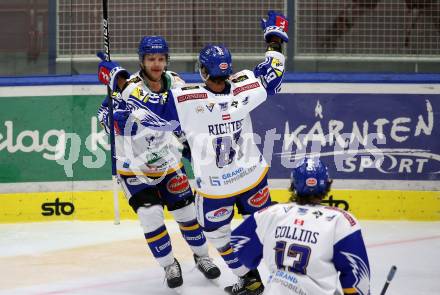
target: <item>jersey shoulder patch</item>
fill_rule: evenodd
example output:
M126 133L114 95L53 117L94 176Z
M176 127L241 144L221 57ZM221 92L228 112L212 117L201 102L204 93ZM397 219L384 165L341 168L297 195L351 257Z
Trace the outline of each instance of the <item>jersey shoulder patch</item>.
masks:
M196 85L192 86L186 86L181 88L182 91L191 90L200 89L200 86Z
M136 77L130 78L129 83L138 83L142 81L142 79L138 76L134 76Z

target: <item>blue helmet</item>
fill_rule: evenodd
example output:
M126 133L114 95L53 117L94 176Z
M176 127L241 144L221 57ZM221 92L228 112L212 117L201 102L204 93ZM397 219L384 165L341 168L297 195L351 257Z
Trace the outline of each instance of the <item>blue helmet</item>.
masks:
M169 51L168 45L166 41L163 37L159 36L144 36L141 40L139 44L138 51L139 59L142 61L145 55L148 54L156 54L156 53L168 55Z
M229 77L232 73L232 59L230 51L226 47L222 45L213 45L209 44L200 51L199 58L199 62L201 67L202 66L206 69L207 73L211 78L222 77Z
M310 158L306 157L301 161L299 165L292 170L291 175L291 189L299 196L308 196L312 195L317 196L324 196L329 192L332 181L329 178L327 166L318 158Z

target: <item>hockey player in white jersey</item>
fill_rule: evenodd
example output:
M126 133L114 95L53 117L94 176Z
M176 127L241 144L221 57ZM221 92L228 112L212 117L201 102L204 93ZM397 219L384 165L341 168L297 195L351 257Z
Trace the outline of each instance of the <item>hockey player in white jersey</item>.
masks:
M318 159L306 158L292 171L291 184L294 202L285 204L278 204L262 210L249 217L232 232L232 242L234 246L234 250L241 262L249 268L256 268L263 259L270 272L269 277L264 294L271 295L288 294L297 295L332 295L337 294L339 279L344 295L370 295L370 269L366 250L358 221L348 212L332 207L320 205L321 201L329 192L331 185L326 166Z
M231 229L230 224L234 214L234 204L238 207L239 214L249 215L258 210L270 205L270 198L267 177L268 166L253 140L252 126L249 114L252 110L265 101L268 94L273 94L279 91L284 71L284 56L281 51L283 41L287 42L287 19L281 14L270 11L268 19L262 21L265 39L268 44L265 61L257 66L254 71L245 70L232 75L232 59L229 50L221 45L209 45L202 49L199 56L200 73L205 83L203 86L192 86L173 89L161 98L160 103L151 102L149 95L139 96L137 86L116 76L125 70L104 60L99 66L105 68L111 77L110 87L122 90L122 96L132 114L129 126L138 122L146 127L157 128L160 123L163 131L173 129L184 132L191 150L196 186L196 206L198 220L204 230L205 234L217 249L228 266L239 278L238 283L225 289L228 293L241 295L261 294L264 288L257 270L248 268L241 264L232 250L230 242Z
M198 268L207 278L212 279L219 277L221 272L212 262L208 255L208 249L206 239L196 219L194 204L194 197L181 161L181 154L178 149L179 145L173 133L160 132L135 124L128 130L124 129L124 123L129 114L120 96L116 94L114 98L115 119L117 167L118 178L130 205L137 214L143 228L145 237L151 251L158 262L165 269L167 284L171 289L183 284L182 272L178 261L174 258L170 238L164 223L163 206L166 206L180 226L182 235L194 253L194 258ZM159 103L160 93L184 85L184 81L175 73L166 70L169 58L168 45L164 38L159 36L144 36L140 42L138 51L141 70L129 77L129 81L138 87L137 91L132 94L139 97L148 94L152 103ZM98 114L99 120L108 132L108 99L106 98L99 109Z

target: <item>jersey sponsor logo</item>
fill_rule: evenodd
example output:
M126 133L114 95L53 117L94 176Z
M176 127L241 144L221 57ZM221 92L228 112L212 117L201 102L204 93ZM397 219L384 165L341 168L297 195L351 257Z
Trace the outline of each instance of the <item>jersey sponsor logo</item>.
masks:
M266 203L270 197L269 188L268 186L267 186L262 189L261 189L250 198L248 200L248 204L253 207L260 207Z
M197 114L198 113L204 113L204 108L203 107L199 105L200 106L197 106L195 110Z
M130 185L134 186L142 184L142 181L136 177L130 177L132 178L127 178L126 181L127 184Z
M185 86L187 87L182 87L181 89L182 91L189 90L193 90L201 88L198 86Z
M242 92L250 90L256 88L260 87L260 84L258 82L254 82L254 83L247 84L240 87L235 88L233 91L233 95L235 96Z
M350 214L345 211L335 207L325 207L326 209L333 210L337 211L343 214L343 215L348 221L350 225L351 226L352 226L356 225L356 221L354 219Z
M222 117L223 120L230 120L231 119L231 115L229 114L223 114Z
M192 94L188 94L182 95L177 97L178 103L180 103L191 100L205 99L209 98L208 97L207 93L194 93Z
M226 207L222 207L218 209L214 210L211 211L205 214L206 219L212 222L219 222L223 221L227 219L232 215L233 211L233 207L232 206L228 206Z
M317 179L312 177L308 178L306 180L306 185L310 187L313 187L317 185Z
M232 101L231 106L232 107L238 108L238 101L234 101L236 100Z
M215 103L210 103L206 105L206 108L211 112L212 112L215 105Z
M249 101L249 96L245 97L242 101L243 106L244 105L247 105Z
M222 70L224 70L228 69L229 66L228 63L223 63L225 62L219 64L219 68Z
M219 103L219 104L221 111L226 111L228 108L228 102L223 102Z
M181 193L189 189L190 185L189 187L188 177L186 175L182 174L183 175L177 175L170 179L167 183L167 189L170 193L177 194Z
M237 173L233 176L229 177L225 180L224 179L223 185L228 185L233 183L243 178L251 173L256 169L257 165L254 165L246 169L242 168L238 168L241 169L239 173ZM225 174L226 175L229 173Z
M214 186L221 186L221 182L219 178L219 177L214 176L210 176L209 178L210 182L211 185Z
M242 82L248 79L248 76L246 75L242 75L240 76L239 76L235 78L234 78L231 80L233 83L237 83Z

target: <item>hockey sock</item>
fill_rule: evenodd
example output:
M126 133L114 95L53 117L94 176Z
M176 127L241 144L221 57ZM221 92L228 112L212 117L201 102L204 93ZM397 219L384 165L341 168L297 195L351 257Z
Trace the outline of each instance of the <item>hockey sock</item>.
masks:
M165 226L164 225L153 231L144 234L149 247L153 255L158 261L161 266L165 266L171 264L174 259L172 255L172 249L170 237Z
M238 276L242 276L247 273L250 270L240 263L238 259L230 244L228 244L228 245L222 248L218 249L218 251L222 258L234 274Z
M202 229L198 223L196 219L185 222L179 222L179 225L182 235L195 254L199 256L208 256L208 249L205 236L203 233Z

